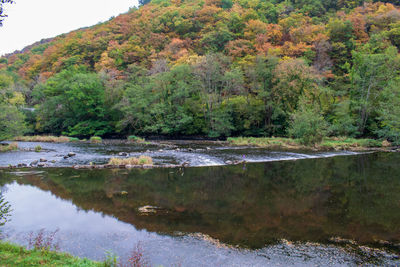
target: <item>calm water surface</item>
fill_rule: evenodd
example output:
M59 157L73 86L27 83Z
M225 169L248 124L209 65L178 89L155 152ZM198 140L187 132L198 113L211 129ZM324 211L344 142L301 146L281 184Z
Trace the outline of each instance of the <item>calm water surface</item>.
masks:
M154 266L161 264L165 266L309 266L373 264L377 265L398 266L400 249L400 153L374 153L324 158L310 158L293 161L274 161L262 163L251 163L234 166L212 166L180 169L120 170L76 170L67 168L0 170L0 184L13 208L12 220L4 227L9 239L26 245L29 233L45 229L50 232L59 229L57 236L61 249L77 255L102 260L106 251L112 251L124 259L137 244L142 247L149 262ZM147 212L143 212L144 206L153 206Z

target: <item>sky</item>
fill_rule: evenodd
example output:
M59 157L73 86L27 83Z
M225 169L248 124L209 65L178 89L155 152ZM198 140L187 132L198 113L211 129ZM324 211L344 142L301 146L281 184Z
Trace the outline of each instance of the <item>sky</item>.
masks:
M3 21L3 25L0 29L0 56L24 48L24 47L42 39L53 37L82 27L91 26L100 22L106 21L111 17L127 12L130 8L138 5L138 0L116 0L112 1L108 0L15 0L15 4L8 4L4 5L5 13L9 16Z

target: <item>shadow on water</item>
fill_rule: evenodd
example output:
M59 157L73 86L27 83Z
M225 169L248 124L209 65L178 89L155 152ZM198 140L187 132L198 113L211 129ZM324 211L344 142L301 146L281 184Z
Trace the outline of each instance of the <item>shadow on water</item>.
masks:
M0 171L0 185L10 184L15 181L21 185L32 185L44 191L48 191L62 199L69 200L81 210L100 212L132 225L136 228L171 236L194 233L202 233L229 245L252 249L259 249L269 245L276 244L283 239L294 241L330 244L344 240L351 240L360 245L367 245L373 247L383 247L395 253L400 253L400 169L398 165L400 153L375 153L351 156L249 164L245 165L177 169L121 170L77 170L66 168L38 170ZM147 214L142 212L144 206L153 206Z

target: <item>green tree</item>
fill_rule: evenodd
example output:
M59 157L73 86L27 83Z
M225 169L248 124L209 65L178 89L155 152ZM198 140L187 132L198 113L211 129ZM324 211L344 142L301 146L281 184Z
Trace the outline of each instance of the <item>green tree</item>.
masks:
M208 51L217 52L222 52L224 49L226 44L230 41L234 39L233 33L228 29L227 25L221 22L219 22L214 29L203 35L203 37L201 41L202 45L206 47Z
M0 192L0 226L4 226L6 222L10 220L9 217L11 216L10 211L11 213L11 205L7 202L2 194L1 189Z
M263 103L264 115L263 113L264 121L264 127L266 135L270 135L274 134L275 128L273 121L274 115L277 111L273 96L273 88L275 84L274 77L274 71L278 63L278 58L273 56L267 57L257 57L255 64L249 68L248 74L251 88L256 92L258 97Z
M2 73L0 76L0 140L3 140L17 136L25 133L27 129L24 121L25 117L18 107L22 106L25 102L23 95L19 92L15 92L15 88L14 81L12 77L6 74Z
M73 68L63 71L51 78L44 84L35 88L35 94L38 100L42 102L39 108L38 128L42 131L58 134L65 134L75 136L83 136L104 135L112 131L109 120L107 107L105 107L105 89L104 84L97 74L88 72L83 68Z
M317 106L313 105L307 105L303 100L298 109L292 114L289 128L288 132L290 136L296 138L300 139L300 143L307 145L320 143L324 137L328 134L328 130L329 126L320 112Z
M19 111L17 107L7 104L0 104L0 140L5 140L17 136L24 134L27 130L24 119L25 119L24 115Z
M379 137L387 139L391 141L396 145L400 145L400 81L398 77L387 86L383 89L380 104L379 102L378 111L379 129L375 130L375 132Z
M151 80L146 69L135 65L131 65L128 70L129 74L128 79L125 85L125 91L122 99L118 106L122 113L122 117L117 125L117 129L121 132L138 134L149 133L149 127L153 122L150 111L151 105L157 100L157 96L152 90Z
M11 4L15 2L12 0L0 0L0 26L3 26L3 22L5 17L7 17L7 16L4 11L4 5L7 4Z
M150 3L151 0L139 0L139 6L142 6L146 4Z
M365 134L366 130L372 131L376 130L372 128L366 129L372 124L373 120L377 115L377 111L380 104L382 91L390 85L400 72L400 62L397 56L397 49L394 47L389 47L384 53L372 54L357 52L353 52L353 65L350 74L352 85L351 92L352 108L356 113L358 131L361 135ZM371 120L371 114L373 117Z

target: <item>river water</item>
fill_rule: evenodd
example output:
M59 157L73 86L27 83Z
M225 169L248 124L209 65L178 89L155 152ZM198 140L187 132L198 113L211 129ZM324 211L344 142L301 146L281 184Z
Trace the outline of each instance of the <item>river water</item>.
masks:
M274 161L292 160L310 158L319 158L343 155L355 155L358 153L345 151L327 152L304 152L304 153L284 151L274 151L258 148L227 146L225 142L189 141L174 141L154 142L147 144L136 144L109 140L101 144L81 143L50 143L28 142L17 142L21 151L16 151L0 154L0 166L16 165L22 163L28 164L43 157L48 160L47 165L54 167L66 167L76 165L86 165L91 162L95 164L104 164L108 162L111 157L118 157L119 152L124 152L130 154L127 156L136 157L142 155L146 155L152 157L155 165L179 164L186 163L190 166L216 166L225 165L227 161L265 162ZM70 152L75 152L76 156L65 159L63 157ZM39 152L34 151L36 146L40 146L43 149Z
M229 147L216 143L167 142L163 144L141 145L117 144L100 145L84 144L40 144L44 151L39 153L25 151L0 154L0 165L27 163L42 157L56 160L53 168L0 170L0 182L5 198L12 206L12 220L2 229L8 239L27 246L30 235L35 235L42 229L49 233L58 229L56 239L61 250L100 261L111 251L124 260L139 247L150 266L349 266L362 264L400 266L400 180L400 153L377 153L359 154L347 152L329 153L302 153L266 151L261 149ZM66 166L91 162L102 163L122 151L135 155L142 152L152 155L157 165L187 162L193 167L184 168L75 170ZM243 158L248 162L234 166L225 165L226 160L238 160ZM77 153L75 157L64 160L62 156L71 151ZM22 143L19 147L32 148L38 144Z

